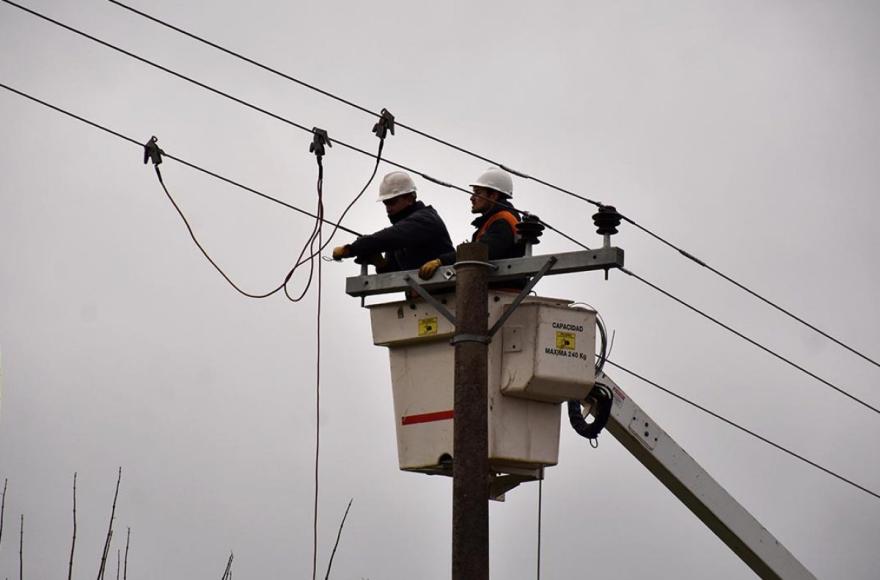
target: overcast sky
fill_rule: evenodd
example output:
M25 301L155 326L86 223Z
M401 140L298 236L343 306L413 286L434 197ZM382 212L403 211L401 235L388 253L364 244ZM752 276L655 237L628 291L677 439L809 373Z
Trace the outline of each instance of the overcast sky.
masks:
M878 185L880 181L880 9L875 2L421 2L132 1L132 5L376 111L386 106L402 121L594 199L602 200L875 359L880 356ZM18 515L25 514L25 577L64 577L70 551L72 473L79 472L76 578L95 576L119 465L124 468L110 568L130 526L129 578L219 578L233 549L235 578L308 578L311 567L315 381L315 287L303 302L246 299L234 292L199 254L137 147L0 89L0 343L4 376L0 421L0 477L10 480L0 555L0 577L18 577ZM337 579L449 578L452 482L398 471L387 352L372 345L368 313L343 290L356 265L324 264L319 570L322 576L345 504L355 498L333 567ZM880 491L880 417L622 274L559 275L540 282L539 293L591 303L615 332L612 359L875 491ZM141 141L157 134L164 150L306 209L314 208L316 169L307 134L0 3L0 78L4 83ZM559 465L548 470L543 490L543 577L751 578L753 573L607 433L593 450L563 422ZM878 578L880 501L783 454L619 372L614 380L819 578ZM41 12L302 124L371 151L376 147L371 117L194 42L102 0L20 1ZM880 405L877 368L730 286L630 226L612 240L626 251L627 267L875 406ZM168 185L212 255L245 290L266 291L279 281L313 225L308 219L168 160L162 167ZM493 578L535 578L538 486L529 483L491 506L491 566ZM386 144L386 157L463 187L487 165L400 129ZM595 208L530 181L515 180L515 203L587 244L599 245L590 217ZM324 159L327 213L336 216L370 176L371 159L335 146ZM442 214L456 244L471 234L467 196L418 178L419 196ZM367 233L386 224L375 183L346 220L347 227ZM548 232L535 253L574 250L573 244Z

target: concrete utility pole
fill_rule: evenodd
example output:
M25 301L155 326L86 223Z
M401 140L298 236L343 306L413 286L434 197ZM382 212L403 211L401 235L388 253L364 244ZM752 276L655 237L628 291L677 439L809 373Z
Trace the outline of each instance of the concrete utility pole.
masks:
M452 580L489 580L488 437L487 397L488 379L488 246L480 243L466 243L457 246L456 287L456 327L453 342L455 346L453 473Z

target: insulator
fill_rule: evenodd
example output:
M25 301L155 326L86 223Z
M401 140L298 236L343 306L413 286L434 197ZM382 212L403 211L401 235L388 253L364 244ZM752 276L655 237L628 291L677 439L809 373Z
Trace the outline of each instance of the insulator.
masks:
M601 235L612 235L618 233L617 227L621 224L621 216L613 206L601 205L597 213L593 214L592 218L597 228L597 233Z
M536 244L540 243L538 238L541 236L545 227L537 216L530 214L523 215L523 220L516 225L517 233L526 244Z

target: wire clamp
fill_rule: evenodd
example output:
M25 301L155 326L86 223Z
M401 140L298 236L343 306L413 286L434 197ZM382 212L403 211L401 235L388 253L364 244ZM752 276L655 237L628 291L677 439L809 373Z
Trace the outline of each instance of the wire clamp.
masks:
M156 136L152 136L144 146L144 154L143 163L146 164L151 161L154 165L158 165L162 163L162 156L164 152L157 144L158 140Z
M332 143L328 135L327 131L316 127L312 128L313 140L308 151L315 154L319 158L325 155L325 147L332 147Z
M459 343L474 342L488 345L492 341L490 336L462 333L454 336L450 341L450 345L455 345Z
M382 108L379 121L373 127L372 132L380 139L385 139L388 132L389 133L394 136L395 130L395 120L394 115L390 113L387 109Z
M453 264L454 269L460 266L481 266L489 268L493 270L497 270L498 266L490 262L481 261L477 260L461 260L463 261L458 261Z

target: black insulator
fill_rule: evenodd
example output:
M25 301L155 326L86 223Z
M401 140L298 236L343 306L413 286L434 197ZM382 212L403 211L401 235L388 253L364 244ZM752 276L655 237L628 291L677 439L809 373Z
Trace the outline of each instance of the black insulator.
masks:
M618 233L617 228L620 224L622 217L613 206L601 205L597 213L593 214L592 218L597 228L597 233L601 235L612 235Z
M523 215L523 220L516 225L517 233L526 244L539 244L539 238L542 234L545 227L537 216L530 214Z

